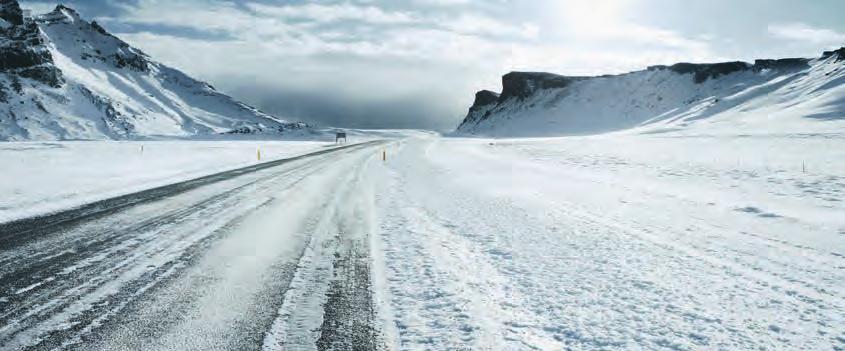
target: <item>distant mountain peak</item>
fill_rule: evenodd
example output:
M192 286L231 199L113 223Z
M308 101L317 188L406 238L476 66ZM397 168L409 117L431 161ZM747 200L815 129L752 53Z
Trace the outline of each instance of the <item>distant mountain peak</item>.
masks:
M290 123L267 114L214 90L209 84L196 80L181 72L155 61L141 51L109 33L100 24L84 20L77 11L64 5L58 5L51 12L34 17L28 17L15 0L0 0L0 129L0 140L87 139L114 139L208 135L235 132L309 135L313 129L300 123Z
M39 16L37 18L39 22L50 24L51 23L74 23L82 21L80 14L75 10L62 4L60 4L55 7L53 11Z

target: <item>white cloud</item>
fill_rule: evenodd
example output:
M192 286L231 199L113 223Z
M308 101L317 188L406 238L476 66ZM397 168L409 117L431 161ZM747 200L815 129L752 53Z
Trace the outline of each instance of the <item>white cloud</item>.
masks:
M507 64L514 69L545 70L567 74L589 75L625 72L644 68L649 65L660 63L672 63L680 61L712 61L718 58L713 52L712 39L702 35L688 36L679 32L640 22L640 12L646 7L643 0L595 0L591 1L562 0L538 5L533 14L538 20L538 41L513 43L513 49Z
M487 16L472 14L462 14L453 18L443 18L431 21L431 26L438 26L451 31L462 34L502 37L509 37L519 39L535 39L538 35L539 30L537 26L529 23L513 24L509 23Z
M301 5L274 6L255 3L251 3L246 5L260 15L274 16L285 19L307 19L319 22L332 22L344 20L350 20L381 24L405 24L419 21L408 13L395 11L389 12L374 6L359 6L348 3L328 5L310 3Z
M816 27L803 23L797 22L795 23L774 24L768 25L768 31L770 35L778 39L793 41L809 42L815 44L834 45L840 45L845 44L845 33L841 33L830 29Z

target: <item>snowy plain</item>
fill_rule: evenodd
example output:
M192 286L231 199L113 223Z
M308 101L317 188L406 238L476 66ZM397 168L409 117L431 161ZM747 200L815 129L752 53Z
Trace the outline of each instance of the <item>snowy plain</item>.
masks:
M333 130L320 130L320 134L304 140L289 140L289 135L283 140L273 134L231 135L214 135L182 140L172 139L136 141L90 141L0 142L0 164L3 170L0 174L0 223L66 209L96 201L263 162L292 157L336 146ZM376 130L356 129L346 131L349 143L359 143L373 140L432 135L430 132L409 130Z
M680 135L603 135L599 136L537 139L419 139L405 142L381 172L376 195L380 233L374 237L373 262L384 262L374 279L377 297L389 302L383 313L392 344L398 349L657 349L680 350L711 349L825 350L845 348L845 163L845 141L840 137L761 136L757 137L692 137Z
M417 132L387 143L308 160L215 184L125 211L1 253L2 262L52 262L36 276L25 275L2 292L0 310L16 322L0 334L16 345L36 345L49 340L89 349L157 344L160 348L251 347L315 350L353 340L374 340L390 349L415 350L465 349L542 350L646 349L653 350L762 349L783 350L845 348L845 163L845 140L838 134L707 135L688 133L619 133L580 137L514 139L446 138ZM2 198L13 209L57 207L196 176L217 167L224 170L255 163L258 143L267 160L326 148L324 142L172 141L146 143L143 156L138 142L6 143L2 156L16 166L4 189L24 189L16 202ZM57 319L74 326L65 341L59 325ZM0 277L17 276L12 265L0 270ZM30 184L46 184L43 190L26 190ZM146 215L156 225L145 228Z
M60 142L16 142L0 143L0 163L3 167L0 177L0 222L38 215L176 182L275 159L290 157L333 146L330 142L282 141L236 141L82 141ZM260 149L261 161L257 158Z

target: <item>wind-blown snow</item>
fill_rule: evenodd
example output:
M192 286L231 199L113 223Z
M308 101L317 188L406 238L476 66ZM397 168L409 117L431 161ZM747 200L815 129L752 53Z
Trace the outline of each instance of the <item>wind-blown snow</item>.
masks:
M43 309L52 310L47 321L5 326L7 330L21 330L10 345L33 345L46 336L93 349L136 348L153 344L166 348L203 347L317 349L321 342L363 340L396 349L741 349L835 349L845 347L845 214L844 139L841 134L690 135L679 133L519 139L465 139L422 136L325 155L198 188L177 196L134 207L4 253L9 263L32 252L58 258L68 249L59 243L108 242L51 273L11 285L7 293L28 298L25 319ZM58 191L79 188L102 194L112 190L92 186L124 182L123 175L136 176L147 156L164 159L146 164L164 173L194 165L218 165L212 158L253 161L255 142L191 142L147 142L142 156L137 142L8 143L7 147L37 146L20 152L15 165L41 164L7 181L29 192L28 199ZM89 324L80 324L66 341L61 337L62 323L94 310L102 312ZM343 274L347 248L364 255L358 281ZM87 292L63 289L56 300L43 288L80 283L98 287ZM337 306L338 286L362 292L355 304ZM129 240L102 240L84 236L112 226ZM358 329L330 329L330 325L356 325L381 329L362 337ZM172 269L144 282L150 268L162 269L176 262ZM100 326L105 328L100 341L81 338ZM67 308L35 303L38 299L68 303ZM79 163L73 173L59 173L72 160ZM88 161L71 155L109 155ZM94 279L65 280L71 272ZM163 227L142 225L149 215ZM29 184L47 184L47 190L30 190ZM351 316L328 312L356 310ZM100 151L106 143L116 154ZM114 305L100 302L116 295ZM171 211L185 217L167 219ZM57 173L49 180L38 173ZM104 267L115 274L97 274ZM135 298L144 304L127 306Z
M845 347L845 202L844 138L784 135L741 137L686 137L678 135L608 135L604 136L511 140L413 140L387 152L392 155L378 175L377 205L381 226L377 237L383 278L373 278L386 284L387 313L393 345L401 349L670 349L677 350L700 349L840 349Z

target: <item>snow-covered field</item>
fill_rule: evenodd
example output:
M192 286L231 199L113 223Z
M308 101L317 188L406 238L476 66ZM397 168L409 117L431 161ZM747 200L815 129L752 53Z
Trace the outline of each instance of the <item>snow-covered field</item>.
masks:
M839 134L801 135L712 136L674 133L636 135L619 133L596 136L537 139L461 139L419 134L399 140L361 145L234 177L64 227L31 230L19 244L6 235L0 251L0 350L48 346L82 349L205 349L342 349L354 347L411 350L482 349L828 350L845 348L845 139ZM1 155L11 171L2 174L4 195L19 189L19 198L3 198L6 217L55 208L256 162L257 142L239 141L146 142L143 155L138 142L4 143ZM266 160L325 148L320 143L259 142Z
M803 349L824 350L845 348L845 202L845 140L840 136L680 137L654 135L608 135L604 136L522 140L436 139L407 141L381 172L376 196L381 228L373 243L376 296L387 303L382 312L392 344L401 349L734 349Z
M253 141L187 141L122 142L80 141L76 142L22 142L0 143L0 162L3 166L0 179L0 222L42 214L108 198L257 163L259 149L263 161L295 156L335 145L325 142Z

